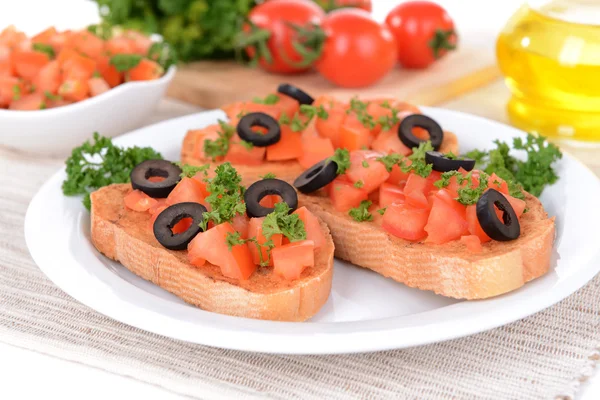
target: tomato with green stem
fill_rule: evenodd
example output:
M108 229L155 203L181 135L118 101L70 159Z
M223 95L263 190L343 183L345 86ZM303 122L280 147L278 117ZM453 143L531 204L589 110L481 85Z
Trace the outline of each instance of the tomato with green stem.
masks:
M387 27L374 21L368 12L354 8L346 8L330 12L321 27L327 38L324 43L321 56L315 65L320 74L333 83L340 86L354 88L368 86L383 78L395 65L397 59L395 39Z
M297 73L305 71L312 66L318 54L314 49L319 49L324 39L319 30L315 30L321 23L326 14L321 7L309 0L278 0L263 3L255 7L248 16L248 22L236 38L236 48L245 50L251 60L267 71L277 73Z
M439 5L429 1L409 1L400 4L390 11L385 22L395 37L397 46L398 59L401 65L407 68L425 68L457 47L457 36L453 20L446 11Z

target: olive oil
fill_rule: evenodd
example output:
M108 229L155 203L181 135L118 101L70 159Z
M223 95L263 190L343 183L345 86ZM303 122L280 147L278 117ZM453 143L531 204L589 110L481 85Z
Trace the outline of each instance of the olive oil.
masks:
M563 0L547 2L540 7L523 6L511 19L498 38L496 50L499 64L512 95L508 105L508 112L512 123L521 129L538 132L555 138L600 141L600 0Z

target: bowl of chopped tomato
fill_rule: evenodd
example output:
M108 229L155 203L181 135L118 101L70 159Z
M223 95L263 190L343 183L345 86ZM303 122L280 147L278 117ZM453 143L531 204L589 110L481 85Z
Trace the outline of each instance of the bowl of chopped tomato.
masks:
M128 30L104 31L97 25L76 31L57 31L53 26L30 38L12 26L0 31L0 124L2 128L0 144L24 151L41 154L62 155L97 132L110 137L132 130L151 114L164 94L175 73L174 59L168 46L138 32Z

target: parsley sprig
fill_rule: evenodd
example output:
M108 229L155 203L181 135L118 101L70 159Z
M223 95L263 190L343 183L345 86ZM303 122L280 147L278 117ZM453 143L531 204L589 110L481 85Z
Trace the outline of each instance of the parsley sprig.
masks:
M116 54L111 57L109 63L114 66L120 72L125 72L130 70L137 66L141 61L143 57L141 55L133 54Z
M433 151L433 147L431 141L421 142L418 147L412 149L413 153L406 158L412 162L410 164L403 162L401 166L401 170L406 173L412 172L425 178L429 176L432 170L432 165L426 163L425 156L427 151Z
M297 214L289 214L290 208L287 203L283 202L275 203L274 211L267 215L264 220L262 226L262 232L268 243L275 234L282 234L292 242L306 239L306 232L304 224Z
M130 181L131 170L142 161L162 158L161 154L148 147L143 148L135 147L125 149L115 146L109 138L100 136L96 131L93 137L93 142L88 141L73 150L70 157L66 161L66 170L67 178L62 185L63 193L68 196L85 195L83 202L89 211L91 205L89 193L101 187L116 183L125 183Z
M349 109L345 112L348 114L354 113L359 121L365 128L372 129L376 127L376 123L373 117L367 111L368 105L369 103L361 101L356 97L355 97L350 100Z
M334 155L329 158L329 160L335 162L337 166L337 175L343 174L351 166L350 157L350 152L346 149L339 148L335 150Z
M285 113L282 113L280 117L279 122L281 124L289 125L291 130L295 132L300 132L307 128L311 121L316 117L323 119L328 119L328 113L322 105L317 107L310 105L301 105L299 111L295 114L291 120Z
M246 212L246 206L242 199L246 188L240 185L241 178L234 167L228 161L218 166L215 170L215 177L211 179L207 179L207 191L211 194L204 199L210 205L211 211L204 212L203 217L203 221L201 226L205 231L210 220L216 225L231 221L235 216Z
M174 163L181 168L182 172L180 175L181 178L186 178L184 177L192 178L197 174L200 172L204 172L204 176L208 176L208 170L210 166L209 164L205 164L200 166L195 166L187 164L182 164L178 162Z
M280 99L278 95L274 94L270 94L265 97L266 98L255 97L253 98L253 102L258 104L273 105L278 103Z
M358 222L371 221L373 220L373 215L369 212L369 208L372 204L372 201L367 200L363 200L358 207L350 209L348 213L354 220Z
M232 126L221 120L219 120L220 130L218 133L218 138L214 139L215 140L207 139L204 142L204 147L203 147L205 155L213 159L214 160L218 157L226 155L229 149L230 140L233 136L235 132L235 128Z
M56 54L52 46L42 43L33 43L32 45L32 49L39 52L46 53L50 59L54 58Z

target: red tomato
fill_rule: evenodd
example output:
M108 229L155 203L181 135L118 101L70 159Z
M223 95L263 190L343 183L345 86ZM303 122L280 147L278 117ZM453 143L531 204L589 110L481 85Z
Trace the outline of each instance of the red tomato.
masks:
M192 218L187 217L182 219L174 225L171 229L171 230L173 234L177 234L182 233L188 230L191 226L193 222Z
M340 129L343 122L346 117L346 113L347 105L330 96L323 95L318 97L313 104L316 108L322 106L327 111L328 115L327 119L316 118L315 127L318 134L322 137L329 138L335 148L340 147Z
M429 203L427 198L428 192L428 183L427 178L424 178L417 174L411 173L408 177L404 191L406 198L406 203L413 207L424 208L429 208Z
M279 93L274 94L279 98L279 101L274 105L281 110L281 113L286 115L291 118L299 111L300 105L298 101L286 95L281 94Z
M434 195L432 207L427 221L427 225L424 228L428 235L426 242L437 244L443 244L453 240L461 239L460 237L469 233L468 228L468 224L465 218L465 206L452 199L449 195L445 195L446 191L440 191L442 195Z
M279 275L288 280L294 280L299 278L306 267L314 267L314 242L310 240L304 240L283 245L272 250L272 255L274 268L273 271L275 274Z
M236 126L242 116L248 113L253 112L260 112L265 113L277 120L279 120L281 113L281 109L275 105L262 104L251 102L236 102L222 107L222 109L227 115L229 119L229 123L234 126Z
M389 183L397 184L404 183L407 181L409 174L410 173L406 173L401 170L400 166L396 165L393 165L391 173L390 171L390 176L387 181ZM406 164L410 165L410 160L405 160Z
M176 204L184 202L191 202L200 203L206 205L204 200L205 198L203 193L204 191L200 183L196 179L184 177L171 192L166 199L166 205L170 206Z
M249 20L258 30L247 25L243 28L247 35L242 42L246 44L249 40L249 46L245 49L251 58L258 57L259 65L267 71L278 73L295 73L307 70L312 63L300 66L294 65L303 62L303 58L294 47L294 43L301 44L298 37L298 33L289 25L292 24L303 27L309 27L313 25L319 26L325 16L324 10L310 0L278 0L262 3L252 9L248 16ZM252 36L259 36L267 34L267 39L250 40ZM265 46L267 51L262 51Z
M397 57L395 40L389 29L385 25L381 25L372 19L369 13L363 10L347 8L334 11L327 16L322 26L327 38L324 45L322 55L315 65L320 74L333 83L343 87L362 87L370 85L381 79L394 67Z
M36 87L36 91L43 93L47 91L52 94L56 94L61 83L61 75L60 66L57 60L52 61L42 68L37 76L34 80L34 83Z
M405 196L403 192L403 188L397 185L388 183L382 183L379 189L379 207L383 208L395 203L400 204L405 203Z
M238 137L236 135L236 139L231 141L229 145L229 149L224 159L224 160L233 163L231 164L252 165L260 165L264 160L266 149L265 147L252 146L254 147L248 148L241 144Z
M43 93L33 93L32 94L24 95L20 96L20 98L12 101L8 109L15 110L20 110L25 111L38 110L46 108L46 99Z
M303 221L307 235L307 240L313 241L315 250L321 247L326 244L326 238L321 227L321 225L317 217L305 207L300 207L293 213L298 215L301 220Z
M397 237L408 240L415 241L422 239L426 236L426 232L424 228L427 223L429 212L427 209L414 208L406 204L391 204L385 211L382 222L382 228L389 233Z
M399 138L398 133L398 125L394 125L390 130L382 131L380 132L372 143L371 146L372 149L385 153L397 153L405 156L411 154L412 150L403 144Z
M476 214L476 204L467 206L466 217L468 224L468 230L471 234L477 236L480 240L482 244L491 240L491 239L483 230L481 227Z
M301 134L296 132L293 132L288 125L281 125L281 139L276 143L267 147L266 152L266 159L269 161L280 161L297 159L303 156L303 148Z
M460 239L461 243L465 244L466 247L469 252L477 254L482 252L483 248L481 244L481 241L478 236L474 235L465 235L467 236L462 236Z
M244 239L248 238L249 224L249 219L246 214L238 214L236 215L235 215L231 222L232 225L236 232L237 231L240 235L240 237Z
M518 218L520 218L524 212L524 211L526 207L526 203L524 200L518 199L507 194L503 193L504 197L506 197L516 214Z
M123 78L122 74L118 71L114 65L110 64L110 57L104 56L97 59L97 69L100 74L104 79L110 86L112 88L122 83L123 82Z
M355 113L347 114L340 128L340 147L349 150L349 151L365 149L369 148L373 140L370 129L364 126L362 122L360 122Z
M100 77L95 77L97 78L92 78L88 80L89 90L90 88L90 93L91 97L99 95L110 90L110 86L109 85L104 79Z
M202 159L208 158L204 152L204 145L206 140L214 140L218 138L221 128L219 124L214 124L206 127L202 129L188 131L188 134L192 134L197 136L196 142L194 150L194 157Z
M494 173L492 173L488 179L488 187L496 190L504 194L509 194L508 183Z
M20 51L13 53L12 58L16 72L19 76L28 80L34 80L42 68L50 62L49 56L45 53L36 51Z
M272 265L272 260L268 251L267 247L262 246L267 240L262 233L262 224L264 220L264 217L260 218L251 218L249 222L248 231L248 238L255 238L260 246L262 255L262 260L265 261L269 258L269 264ZM255 264L259 265L261 261L261 256L255 243L248 243L249 248L252 255L253 261ZM271 239L276 247L281 246L282 244L283 234L272 235Z
M205 261L220 267L222 274L226 277L233 279L248 279L256 269L256 265L252 260L252 256L249 248L247 244L234 245L230 251L226 242L227 235L235 233L234 229L230 223L222 223L204 232L199 233L188 245L188 259L192 265L203 266Z
M303 140L302 143L303 154L298 160L299 164L306 169L327 158L333 156L335 151L330 139L326 138L310 138L312 139Z
M328 12L340 8L349 7L353 7L360 8L366 11L372 11L372 4L371 0L315 0L322 8Z
M156 205L158 201L150 197L143 192L139 190L133 190L124 197L124 202L125 206L134 211L142 212L147 211Z
M362 182L362 189L369 193L375 191L384 182L389 178L389 173L381 162L375 160L382 155L381 153L368 150L360 150L358 151L353 151L350 155L351 164L346 173L348 177L353 183Z
M329 195L333 205L336 210L341 212L345 212L360 205L361 201L368 199L368 192L362 189L355 187L353 182L351 182L346 176L340 176L331 183Z
M60 86L58 90L58 94L62 96L64 99L74 101L80 101L85 99L89 97L89 91L90 89L87 80L73 79L66 79Z
M148 59L144 58L134 67L125 73L125 81L142 81L158 79L162 76L164 71L163 67L156 62Z
M68 79L78 79L87 80L91 78L96 68L96 62L92 59L79 54L68 49L61 52L57 60L58 60L62 67L63 78Z
M410 68L425 68L444 55L450 50L454 49L457 41L457 37L454 28L454 22L448 14L441 6L429 1L407 1L396 6L388 15L385 22L393 34L396 40L398 59L402 66Z
M71 35L68 45L77 51L91 58L95 59L101 56L104 51L104 41L92 33L86 30L82 30L84 31L77 32Z

